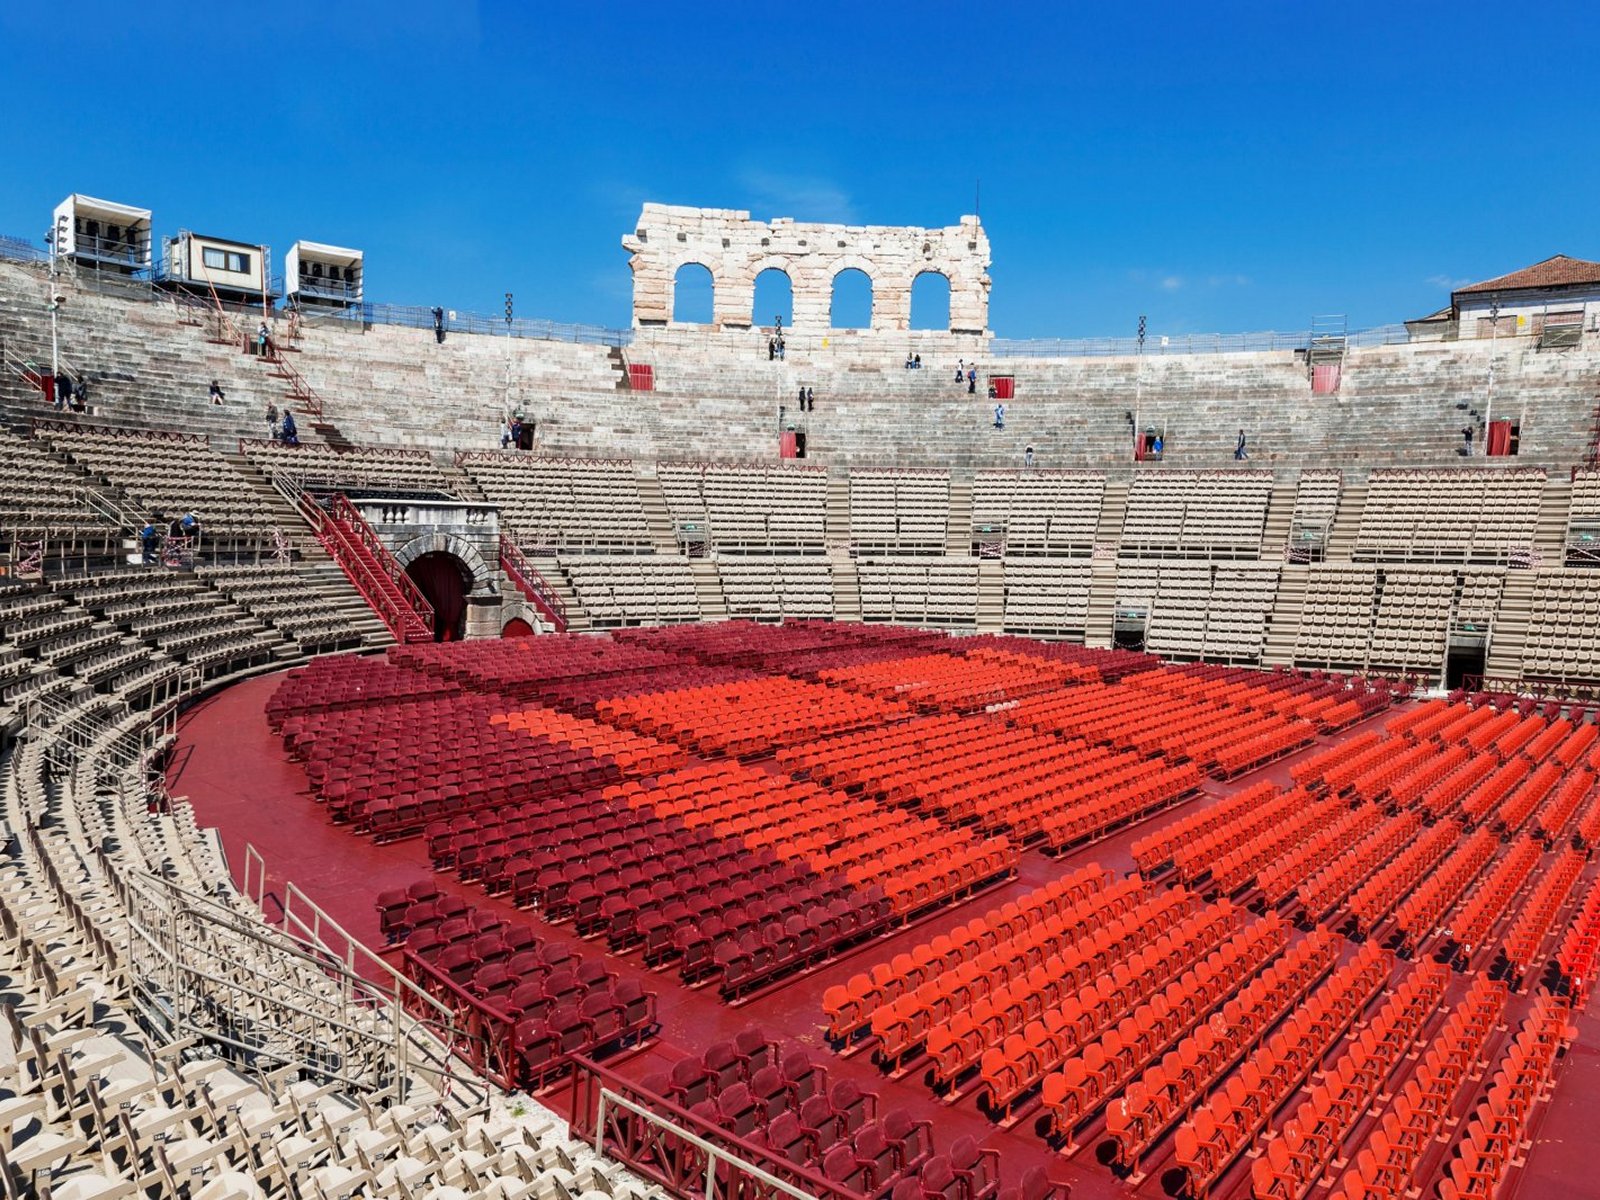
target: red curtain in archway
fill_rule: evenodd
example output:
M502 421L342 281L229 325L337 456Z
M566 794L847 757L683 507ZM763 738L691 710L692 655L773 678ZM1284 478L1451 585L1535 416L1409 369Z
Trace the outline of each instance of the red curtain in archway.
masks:
M533 636L534 628L524 619L517 617L507 621L502 630L502 637L509 638Z
M418 586L434 609L434 636L436 641L460 640L464 632L465 599L467 592L462 565L455 557L438 551L420 556L406 568L407 573Z

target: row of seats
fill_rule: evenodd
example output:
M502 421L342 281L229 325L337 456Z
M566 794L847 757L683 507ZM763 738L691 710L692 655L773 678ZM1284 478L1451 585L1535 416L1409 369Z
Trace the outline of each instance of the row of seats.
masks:
M292 446L276 441L250 441L242 444L247 459L265 474L283 473L303 485L332 484L343 490L350 488L429 492L455 497L460 491L458 483L438 467L427 452L390 447L350 445L338 449L325 445L304 443Z
M1172 553L1208 556L1258 558L1274 481L1271 471L1170 471L1136 472L1128 494L1122 534L1122 553Z
M1487 1200L1495 1194L1514 1162L1521 1160L1530 1142L1531 1115L1554 1072L1556 1057L1577 1032L1569 1023L1571 1014L1565 1001L1543 993L1521 1025L1514 1040L1501 1058L1485 1095L1469 1119L1455 1145L1448 1176L1440 1181L1440 1200Z
M426 884L408 891L408 914L433 901L434 914L410 926L403 953L408 975L431 996L451 1009L460 1023L480 1029L493 1053L472 1065L506 1088L534 1090L568 1070L566 1056L578 1051L597 1058L639 1044L656 1030L656 996L631 979L619 977L596 959L586 959L540 937L533 926L508 924L485 910L460 902L451 910L439 905Z
M704 1137L720 1141L726 1135L741 1155L751 1154L759 1166L782 1177L790 1166L802 1168L848 1194L893 1197L903 1200L995 1200L996 1196L1047 1200L1053 1193L1042 1172L1031 1172L1022 1191L1000 1191L997 1151L979 1149L971 1137L956 1138L947 1154L938 1154L931 1123L913 1119L903 1108L881 1111L877 1094L862 1091L846 1080L831 1081L802 1048L777 1043L755 1028L744 1030L731 1042L715 1042L698 1058L681 1058L668 1072L657 1072L643 1080L642 1090L686 1117L684 1124Z
M1380 1114L1380 1123L1368 1146L1361 1147L1329 1196L1336 1200L1397 1200L1410 1193L1425 1153L1451 1120L1460 1095L1470 1086L1480 1067L1487 1042L1506 1006L1506 985L1479 974L1453 1007L1443 1025L1420 1049L1418 1067Z
M1505 560L1513 549L1532 547L1546 481L1545 471L1534 467L1494 470L1395 469L1377 468L1371 472L1354 550L1354 557L1384 559Z
M1180 1128L1188 1130L1176 1158L1191 1194L1204 1195L1238 1155L1251 1148L1266 1130L1274 1114L1301 1087L1369 1003L1387 984L1393 968L1393 956L1371 945L1364 946L1291 1012L1281 1027L1247 1057L1225 1087L1212 1093L1204 1109L1198 1111ZM1125 1103L1107 1123L1114 1141L1124 1129L1139 1137L1145 1127L1171 1118L1165 1093L1147 1092L1143 1106Z
M1097 1039L1089 1042L1043 1079L1041 1097L1052 1141L1070 1149L1076 1147L1076 1132L1107 1103L1143 1075L1153 1084L1186 1069L1178 1047L1197 1043L1187 1041L1237 988L1284 951L1288 943L1289 925L1274 913L1260 920L1250 922Z
M1195 1110L1195 1142L1184 1138L1179 1161L1190 1173L1209 1175L1214 1162L1193 1152L1205 1143L1199 1135L1209 1133L1215 1122L1209 1108L1202 1103L1209 1092L1230 1112L1247 1101L1250 1084L1261 1085L1258 1072L1248 1082L1240 1075L1233 1076L1225 1088L1212 1092L1277 1022L1295 1011L1336 964L1343 946L1342 939L1318 927L1306 938L1291 945L1244 985L1224 1007L1219 1018L1202 1022L1158 1063L1150 1066L1123 1089L1122 1097L1108 1109L1106 1131L1111 1161L1128 1172L1136 1172L1145 1155L1185 1113Z
M594 628L640 623L659 624L700 621L702 614L692 570L687 559L670 556L625 557L566 556L559 559L559 570L566 577Z
M1377 1100L1392 1072L1402 1063L1442 1000L1449 980L1449 969L1434 963L1422 963L1401 976L1384 1004L1361 1032L1328 1066L1323 1080L1315 1084L1289 1117L1279 1123L1263 1154L1252 1162L1252 1194L1255 1200L1300 1200L1332 1167L1347 1136ZM1389 1132L1381 1127L1371 1139L1379 1148ZM1374 1153L1371 1145L1362 1152Z
M274 528L255 485L209 445L207 439L182 435L150 435L62 429L47 433L50 445L95 476L119 487L136 510L143 514L163 512L170 520L190 511L199 515L207 539L265 533Z
M826 548L825 516L827 508L828 474L825 468L786 464L742 466L664 461L657 464L657 477L680 540L703 540L718 551L820 552Z

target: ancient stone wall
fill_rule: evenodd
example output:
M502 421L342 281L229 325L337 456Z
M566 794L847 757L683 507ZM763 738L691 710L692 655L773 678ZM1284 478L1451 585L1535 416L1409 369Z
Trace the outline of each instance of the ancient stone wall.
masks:
M695 208L646 203L633 233L623 238L634 277L634 326L657 327L672 323L676 273L686 264L700 264L710 272L714 283L713 324L717 329L745 329L770 320L769 314L752 314L755 278L769 268L785 271L792 286L794 328L816 330L828 328L834 279L842 271L855 267L871 279L873 291L871 329L887 333L910 330L912 282L925 271L943 275L950 284L950 333L987 334L989 242L977 216L964 216L958 225L939 229L804 223L781 217L768 222L753 220L747 211Z

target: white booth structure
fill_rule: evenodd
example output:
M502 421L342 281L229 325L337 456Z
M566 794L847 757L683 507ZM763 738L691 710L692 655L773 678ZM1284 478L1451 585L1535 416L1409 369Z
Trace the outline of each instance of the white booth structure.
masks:
M132 276L146 275L152 266L152 212L148 210L74 193L64 200L54 209L51 233L56 254L69 258L82 267Z
M301 240L290 247L285 264L284 289L287 298L303 307L351 307L363 301L364 254L358 250Z
M185 230L164 240L163 279L170 284L201 290L215 289L220 297L248 302L260 300L269 287L269 247L197 234Z

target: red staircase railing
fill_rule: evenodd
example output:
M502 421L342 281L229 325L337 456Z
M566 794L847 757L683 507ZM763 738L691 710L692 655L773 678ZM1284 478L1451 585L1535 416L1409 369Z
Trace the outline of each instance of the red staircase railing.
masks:
M288 397L305 413L319 421L323 415L323 404L321 398L295 367L290 364L279 349L274 348L270 361L275 370L275 374L286 381Z
M304 492L299 496L299 507L323 545L396 638L403 643L432 641L434 610L413 580L408 577L365 519L343 493L332 494L325 509Z
M508 535L500 533L500 563L502 571L534 605L558 632L567 632L568 620L564 602Z

